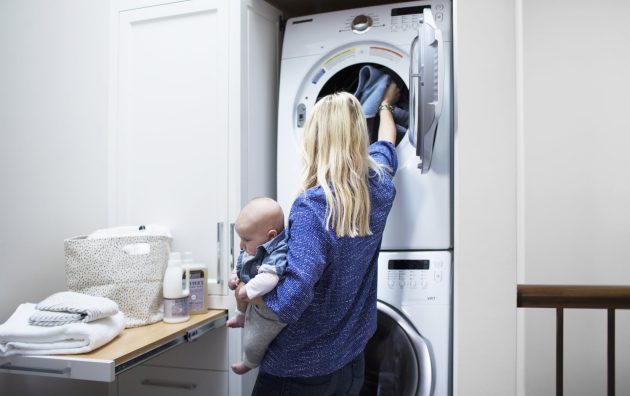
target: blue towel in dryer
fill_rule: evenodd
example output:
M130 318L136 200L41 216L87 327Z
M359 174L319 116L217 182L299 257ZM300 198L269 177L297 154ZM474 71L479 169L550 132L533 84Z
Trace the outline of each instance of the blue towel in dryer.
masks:
M361 103L364 114L367 119L373 118L377 115L379 106L386 90L390 83L391 79L389 75L370 65L366 65L361 68L359 72L359 79L357 88L353 94ZM396 125L397 137L397 141L400 141L407 131L409 124L409 111L403 108L395 106L393 112L394 121ZM373 141L376 139L378 125L368 122L368 126Z
M372 66L366 65L359 70L359 80L357 88L354 93L354 96L361 102L364 114L368 118L375 117L378 111L378 107L390 82L390 76L384 73Z

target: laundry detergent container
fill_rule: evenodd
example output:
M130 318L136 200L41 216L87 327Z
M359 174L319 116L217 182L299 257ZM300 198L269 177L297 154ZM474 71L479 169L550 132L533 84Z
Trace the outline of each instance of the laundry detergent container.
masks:
M172 239L168 230L162 227L141 226L139 227L119 227L96 231L90 235L70 238L64 241L67 286L69 290L95 296L106 297L116 302L125 316L125 327L135 327L150 324L161 320L163 316L162 309L162 283L169 256Z

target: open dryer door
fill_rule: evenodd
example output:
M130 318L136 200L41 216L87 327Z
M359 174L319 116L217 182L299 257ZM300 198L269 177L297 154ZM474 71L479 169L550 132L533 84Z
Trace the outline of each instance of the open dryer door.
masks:
M365 348L365 378L361 396L431 396L433 377L432 363L428 346L422 337L410 323L396 310L389 305L381 301L377 301L378 314L377 319L377 330Z
M409 136L411 144L416 147L416 154L419 158L418 166L423 174L428 172L431 166L437 128L441 116L444 93L445 66L444 61L444 47L442 33L435 21L431 9L425 7L419 26L418 34L414 39L411 45L410 54L411 54L409 83L410 89L410 105Z

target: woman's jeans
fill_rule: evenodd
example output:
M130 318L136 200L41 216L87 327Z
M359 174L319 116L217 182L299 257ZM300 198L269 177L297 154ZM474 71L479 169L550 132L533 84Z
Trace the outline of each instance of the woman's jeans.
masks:
M362 351L356 358L345 366L334 372L326 375L313 377L279 377L261 372L259 372L253 391L252 396L335 396L350 395L354 396L359 395L363 384L364 376L364 356Z

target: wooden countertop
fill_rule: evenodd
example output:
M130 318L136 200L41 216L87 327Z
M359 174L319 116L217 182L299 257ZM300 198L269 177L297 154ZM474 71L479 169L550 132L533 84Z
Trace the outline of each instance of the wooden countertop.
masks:
M0 358L0 372L17 373L96 381L109 382L115 381L117 375L162 353L181 344L193 341L207 332L225 325L227 318L227 311L213 309L203 314L192 315L188 321L182 323L172 324L161 322L141 327L126 329L112 341L100 348L89 353L65 355L17 355Z
M228 316L225 310L209 310L208 313L192 315L188 321L180 323L172 324L166 323L161 321L150 325L125 329L122 333L109 343L98 349L88 353L72 355L66 355L67 357L93 359L114 361L116 366L126 362L174 339L184 335L189 331L219 318Z

